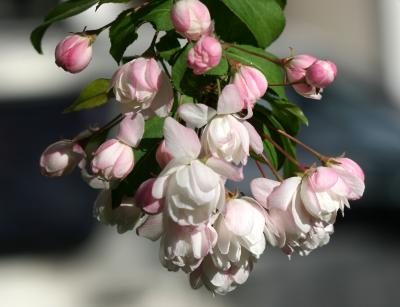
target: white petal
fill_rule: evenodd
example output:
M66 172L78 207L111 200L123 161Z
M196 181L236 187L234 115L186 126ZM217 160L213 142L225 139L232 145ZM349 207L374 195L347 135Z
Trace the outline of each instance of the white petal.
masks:
M268 198L268 208L276 208L281 210L286 211L292 200L296 192L301 181L301 177L292 177L285 180L281 183L279 187L275 188Z
M256 130L249 122L245 121L244 120L243 124L247 129L249 134L250 140L250 145L253 150L256 154L261 154L264 150L263 142L260 136Z
M180 106L178 110L179 115L186 123L188 127L193 128L200 128L206 125L216 114L216 110L203 104L198 104L188 103Z
M228 179L238 182L243 180L244 178L243 171L243 167L239 167L220 159L213 157L211 157L211 158L207 160L206 164L216 172L222 176Z
M161 236L163 231L162 223L162 219L163 215L161 212L160 214L148 216L144 223L139 226L136 231L139 236L145 237L153 241L154 241L158 240Z

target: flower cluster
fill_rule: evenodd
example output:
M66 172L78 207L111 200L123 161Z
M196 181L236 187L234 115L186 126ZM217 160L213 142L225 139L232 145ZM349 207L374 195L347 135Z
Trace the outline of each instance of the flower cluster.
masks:
M226 75L209 84L203 102L195 99L182 103L183 95L177 91L165 62L156 51L129 60L117 70L110 81L107 94L113 94L121 115L104 127L84 132L74 139L60 141L48 147L42 155L40 162L42 174L53 177L62 176L79 166L86 181L93 187L101 190L95 204L94 215L104 224L115 225L120 233L135 229L139 235L159 242L159 255L161 264L170 271L181 271L190 274L190 283L193 288L204 286L214 293L226 294L245 282L257 261L267 246L279 247L287 256L297 252L302 256L328 243L339 210L343 212L350 200L360 199L364 191L364 173L356 162L344 157L330 158L317 154L322 165L305 167L295 163L298 169L297 176L282 179L277 168L264 154L265 146L281 148L266 132L255 124L258 103L274 84L268 84L268 75L258 67L229 59L230 70ZM171 10L171 20L177 33L186 39L190 47L185 63L195 76L205 74L220 64L226 49L232 47L218 38L207 6L198 0L177 0ZM287 85L292 85L297 92L306 97L320 100L322 90L335 80L337 72L335 64L307 55L300 55L272 61L286 72ZM66 38L56 47L56 64L73 74L82 70L90 63L94 37L81 33ZM252 197L231 191L225 186L228 180L239 182L244 179L243 169L252 157L261 169L263 177L254 179L251 183ZM158 165L158 173L150 172L137 179L137 153L147 156ZM163 124L155 136L148 137L147 123L157 118ZM266 178L260 161L268 165L277 177L277 181ZM102 135L118 124L118 129L113 137L98 142ZM278 129L274 132L300 143L297 139ZM292 162L296 158L283 149L283 157ZM156 146L146 148L148 141ZM133 187L132 181L143 181ZM93 147L93 138L98 144Z

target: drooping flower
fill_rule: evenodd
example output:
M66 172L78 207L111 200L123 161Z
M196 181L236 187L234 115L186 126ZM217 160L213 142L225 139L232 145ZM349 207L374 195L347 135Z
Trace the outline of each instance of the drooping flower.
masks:
M65 175L73 171L77 165L83 166L84 161L86 154L80 145L75 142L71 140L61 140L47 147L40 157L40 161L41 173L46 176L51 177L57 177Z
M102 190L99 194L97 199L95 203L94 211L94 215L102 224L113 226L117 226L117 230L120 234L133 229L139 220L141 216L141 210L137 207L133 198L124 198L121 203L117 208L112 208L112 197L111 190Z
M139 112L146 118L156 115L162 117L167 116L172 106L173 96L172 87L166 73L162 71L157 62L154 58L143 58L141 57L133 60L123 65L113 76L111 83L116 99L121 103L121 107L124 112Z

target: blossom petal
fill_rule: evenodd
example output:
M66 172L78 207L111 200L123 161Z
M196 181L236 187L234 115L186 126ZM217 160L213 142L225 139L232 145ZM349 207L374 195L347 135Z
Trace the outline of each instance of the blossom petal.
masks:
M233 181L234 181L238 182L243 180L244 178L243 171L243 167L239 167L220 159L213 157L212 157L208 159L206 163L209 167L222 176Z
M201 145L197 135L194 130L185 127L169 116L165 121L164 128L164 135L166 143L166 147L171 154L176 158L188 157L193 159L197 158L199 154L201 149Z
M249 122L245 121L242 121L243 125L247 128L249 134L250 140L250 145L253 150L256 154L260 154L264 151L264 147L263 142L260 136L256 130Z
M139 113L135 114L129 112L124 119L120 122L119 131L117 137L119 140L132 147L137 147L144 134L144 130L145 124L143 116Z
M301 182L301 177L292 177L283 181L280 186L274 189L268 198L268 208L276 208L281 210L286 211L291 202L293 197L297 190Z
M216 110L203 104L198 104L188 103L180 106L178 110L179 115L186 123L188 127L193 128L200 128L206 125L216 114Z
M218 102L217 113L222 115L225 114L231 114L239 112L243 109L244 105L244 103L242 99L239 91L235 85L231 84L225 86L219 98Z
M272 180L265 178L257 178L251 181L250 185L251 191L255 199L265 208L267 208L267 199L272 192L276 187L280 185L280 182Z
M145 237L153 241L157 241L161 236L163 231L162 222L163 215L161 212L160 214L148 216L146 220L138 227L136 231L139 236Z

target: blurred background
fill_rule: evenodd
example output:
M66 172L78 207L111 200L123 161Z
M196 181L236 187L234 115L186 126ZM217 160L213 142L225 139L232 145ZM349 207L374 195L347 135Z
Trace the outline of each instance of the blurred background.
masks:
M106 122L113 110L108 106L75 114L62 114L62 110L72 102L86 83L98 77L110 77L117 67L107 54L108 38L106 32L101 35L94 48L94 60L87 70L78 75L69 75L54 65L54 47L68 32L79 31L85 26L95 28L113 20L123 5L103 5L96 14L92 10L52 27L44 39L44 55L37 54L29 43L29 32L39 24L44 14L56 4L57 0L1 0L0 5L0 134L3 144L0 148L0 164L3 174L0 178L0 307L72 307L187 306L270 306L340 307L398 306L400 277L399 213L400 161L400 0L288 0L286 31L270 50L283 57L289 55L289 47L294 47L298 53L308 53L337 62L340 75L333 86L327 89L321 102L305 101L291 92L291 98L303 108L310 121L310 126L302 128L301 139L328 155L339 155L345 152L365 169L367 190L363 199L352 204L344 219L340 218L330 244L304 257L296 256L290 261L278 250L268 250L259 261L247 283L226 297L213 297L204 290L192 291L184 274L168 273L158 264L158 245L132 234L118 235L115 230L99 225L92 217L92 205L97 194L85 185L76 173L60 180L51 180L40 176L38 162L40 154L47 145L63 137L70 138L89 125ZM151 27L141 27L142 38L129 50L134 53L144 49L151 34ZM301 160L311 162L310 157L300 150ZM257 174L251 164L247 170L250 177Z

